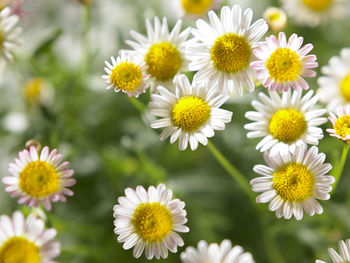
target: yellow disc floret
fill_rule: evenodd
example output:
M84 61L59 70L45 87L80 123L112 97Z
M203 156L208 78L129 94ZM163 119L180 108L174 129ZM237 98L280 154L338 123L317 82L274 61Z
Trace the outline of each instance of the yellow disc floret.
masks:
M313 173L304 166L300 164L296 163L288 163L279 168L276 172L273 173L273 187L282 198L289 201L293 202L298 201L303 201L312 195L314 186L314 177Z
M127 62L122 62L113 69L110 78L111 83L118 89L130 92L134 91L140 84L142 79L142 73L138 65L133 64L135 63Z
M19 185L22 191L29 195L37 198L47 196L58 191L60 186L59 180L59 176L57 172L53 166L45 162L40 161L36 161L27 164L20 174L19 179Z
M181 1L181 4L185 11L190 14L200 15L202 14L209 9L211 5L213 0L178 0Z
M332 4L333 0L303 0L303 3L308 7L314 11L319 12L325 11L328 7Z
M173 228L173 224L172 217L167 207L157 202L155 203L147 203L139 204L135 210L133 215L132 222L135 231L142 240L146 242L160 242L171 232Z
M211 58L215 67L219 70L230 73L236 73L249 66L250 59L251 55L251 47L249 43L245 37L232 33L228 33L217 38L211 50Z
M300 138L307 128L307 124L305 120L305 116L300 112L292 108L288 109L281 109L275 112L272 117L269 124L269 130L273 137L278 140L287 143L293 142Z
M340 85L342 94L346 101L350 101L350 74L349 74L342 80Z
M198 97L192 96L182 98L176 103L171 112L172 120L174 126L181 128L185 131L194 131L201 127L209 118L210 116L211 109L207 102L202 99Z
M334 127L336 134L337 134L343 138L350 134L350 115L344 115L346 116L339 117L336 121Z
M268 70L270 77L274 79L275 81L280 82L289 81L293 81L297 80L300 74L302 69L302 65L301 60L298 54L294 51L288 48L279 48L275 51L274 51L266 62L266 66Z
M27 239L23 237L16 236L11 238L4 242L0 248L0 263L40 263L41 261L39 250L38 246L31 242Z
M162 81L172 79L179 70L182 62L180 53L177 47L170 43L166 42L160 42L162 43L153 44L149 49L145 57L145 61L148 68L147 71L149 74L157 79Z
M33 78L26 82L24 86L24 93L26 100L32 103L37 103L40 101L40 97L43 89L44 87L44 80L40 78Z

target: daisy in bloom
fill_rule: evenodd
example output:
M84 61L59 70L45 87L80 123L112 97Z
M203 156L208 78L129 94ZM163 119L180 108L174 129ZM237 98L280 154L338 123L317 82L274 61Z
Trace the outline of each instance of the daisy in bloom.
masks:
M264 155L264 159L268 166L262 165L254 165L253 171L262 176L254 179L250 181L253 191L261 193L256 199L256 203L269 203L269 211L276 211L276 217L281 218L290 219L293 215L297 220L301 220L303 216L303 210L312 217L315 214L321 214L323 210L320 204L314 199L327 200L331 197L328 193L332 190L331 184L335 181L334 176L324 175L332 169L332 164L324 163L326 156L322 153L318 153L318 147L312 146L309 151L305 145L301 145L296 147L295 153L281 154L273 155L267 151Z
M270 29L275 32L279 32L283 30L286 27L287 23L287 17L285 13L282 9L274 7L268 7L265 12L264 11L263 17L267 22Z
M349 105L343 106L338 107L336 114L332 113L330 113L330 115L329 119L332 123L333 125L333 129L327 129L327 132L332 136L336 137L345 142L349 144L350 142L350 103Z
M177 246L184 246L183 239L175 232L188 232L189 228L184 225L187 221L185 208L185 203L177 199L172 199L173 194L171 190L167 189L165 185L160 184L156 187L150 186L147 191L140 185L134 190L128 187L125 191L125 197L118 197L118 204L114 206L114 218L115 232L118 236L118 241L123 243L123 249L129 249L133 247L133 253L134 257L139 258L144 250L147 259L158 258L167 258L169 249L172 253L177 253Z
M280 92L286 91L292 88L296 90L300 88L307 90L310 87L303 77L316 77L316 72L310 69L318 67L317 59L315 55L307 55L313 48L313 44L307 44L301 48L304 39L293 33L287 42L285 33L281 32L280 31L278 39L273 35L267 37L265 41L260 44L258 48L254 50L254 55L259 59L251 63L251 67L256 71L257 78L262 82L263 86L272 91L277 90Z
M321 116L326 113L326 109L314 109L319 96L312 97L314 91L310 91L302 97L302 90L284 92L281 97L276 91L269 92L269 97L263 93L259 93L260 102L254 100L251 105L258 111L250 111L245 114L246 118L255 122L244 125L244 129L250 130L247 135L248 138L265 137L257 144L256 149L262 152L266 151L270 149L271 153L275 154L279 152L287 153L294 150L296 145L308 143L308 144L317 145L319 140L323 138L323 133L322 129L316 126L326 123L327 119Z
M203 240L198 243L198 248L190 247L186 248L185 252L181 253L181 261L184 263L216 263L220 262L225 263L254 263L252 255L248 252L244 252L243 248L239 246L232 247L231 241L227 240L222 241L220 245L213 243L208 245L206 241Z
M225 123L231 122L232 112L219 108L230 96L217 93L216 89L209 89L208 82L205 86L195 81L191 85L185 75L180 75L174 79L175 90L174 94L161 86L158 87L159 94L153 94L149 106L151 115L161 118L151 122L151 128L166 128L159 137L162 142L170 136L170 143L174 143L179 137L179 150L185 150L189 143L192 150L198 149L198 141L205 146L208 142L207 137L214 137L214 130L225 130Z
M246 9L243 13L239 5L234 5L231 10L228 6L222 7L220 20L213 10L208 13L210 21L210 25L202 19L196 20L197 29L193 29L192 33L197 41L188 45L188 57L191 61L188 68L193 71L198 71L195 76L195 79L202 82L209 82L208 88L216 84L220 90L231 94L235 91L239 96L243 95L243 87L251 92L255 89L254 80L254 71L248 66L253 58L252 48L256 47L258 41L266 32L268 27L264 19L257 20L252 26L251 23L253 13L251 9Z
M333 263L345 263L350 262L350 239L349 239L345 241L342 240L338 242L339 251L340 253L338 254L333 248L329 248L328 251ZM316 263L327 263L324 261L320 260L316 260Z
M0 215L0 262L5 263L56 263L53 259L60 254L60 244L52 240L58 232L52 228L46 230L44 220L38 219L31 215L26 218L24 216L21 212L17 211L13 213L12 219L6 215Z
M7 7L0 11L0 51L1 55L0 60L0 66L3 67L5 62L4 59L6 59L12 61L13 59L12 54L11 56L10 52L20 45L19 43L16 39L21 32L21 28L15 26L19 22L19 18L16 14L11 15L11 8Z
M104 69L108 75L103 75L102 77L107 85L107 89L111 89L114 88L114 91L117 92L121 91L125 93L129 96L138 97L142 92L143 94L148 86L148 82L149 76L146 72L146 67L144 62L136 57L132 52L121 51L119 56L115 59L112 55L111 60L111 64L107 61L105 61L106 66Z
M322 73L325 75L318 79L318 83L320 87L318 91L320 97L320 101L326 104L329 111L335 111L339 105L343 105L350 104L350 48L345 48L340 51L340 56L335 56L330 59L327 66L322 67Z
M151 24L151 23L148 19L146 20L147 38L135 31L131 31L131 36L138 42L126 40L126 43L132 47L144 60L147 67L147 73L150 74L153 85L155 87L159 85L170 85L174 77L182 71L188 71L188 62L185 56L185 47L188 43L187 39L190 33L190 28L187 28L180 33L182 21L178 20L171 32L169 33L167 21L164 16L162 24L157 16L154 19L154 29Z
M220 0L172 0L173 5L177 14L179 18L186 16L191 17L196 17L205 16L209 10L213 10L217 9L220 5L222 1Z
M56 149L49 151L49 147L45 146L39 155L34 146L31 146L29 150L24 150L20 152L14 162L9 164L9 171L11 176L3 177L2 181L6 186L5 190L13 197L19 197L18 203L37 207L42 203L47 210L51 210L51 202L66 201L65 195L72 197L73 193L70 189L66 188L72 186L76 183L75 179L70 178L74 173L73 169L69 169L69 162L62 162L63 155L58 153Z
M346 0L280 0L284 8L289 16L293 18L296 23L300 25L305 25L309 26L314 27L318 25L322 22L324 22L330 19L336 19L341 18L344 14L344 9Z

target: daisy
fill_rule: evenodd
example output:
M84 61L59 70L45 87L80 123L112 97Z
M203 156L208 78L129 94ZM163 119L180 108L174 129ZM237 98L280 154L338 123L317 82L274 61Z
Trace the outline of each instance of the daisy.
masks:
M286 27L287 23L287 17L285 13L282 9L274 7L268 7L265 12L264 11L263 17L267 22L270 29L275 32L279 32L283 30Z
M49 151L49 147L45 146L39 155L34 146L31 146L29 150L24 150L19 153L15 161L9 164L9 171L11 176L3 177L2 181L6 186L5 191L10 193L11 197L19 197L18 203L37 207L42 203L47 211L51 209L51 202L66 201L65 195L72 197L73 193L70 189L66 188L72 186L76 183L75 179L70 178L74 173L73 169L69 169L69 162L62 162L63 155L58 153L56 149Z
M213 243L208 245L206 241L203 240L198 243L198 248L190 247L186 248L185 252L181 253L181 261L184 263L215 263L219 262L226 263L254 263L252 255L248 252L244 252L243 248L239 246L232 247L231 241L227 240L222 241L220 245Z
M153 94L149 106L151 115L161 118L151 122L151 127L155 129L160 128L166 128L159 137L162 142L170 136L170 143L174 143L179 137L179 150L185 150L189 143L192 150L198 149L198 141L205 146L208 142L207 137L214 137L214 130L225 130L225 123L231 122L232 112L219 108L230 96L217 93L216 89L209 89L208 82L205 86L195 81L190 85L189 81L185 75L180 75L174 79L175 90L174 94L161 86L158 87L159 94Z
M326 109L314 109L319 96L312 97L314 91L310 91L302 97L302 90L284 92L281 97L274 91L269 93L269 97L263 93L259 93L259 98L263 102L253 101L252 106L258 111L250 111L245 114L246 118L255 122L244 125L244 128L251 131L246 136L250 138L265 137L257 144L256 149L262 152L270 150L273 155L281 151L288 154L289 150L294 151L296 145L308 143L307 144L317 145L319 140L323 138L323 131L318 126L327 122L327 119L321 116L326 113Z
M107 89L110 89L114 88L114 91L117 92L121 91L128 94L129 98L131 96L138 97L140 93L144 93L148 85L148 81L149 76L146 72L146 68L145 64L142 60L138 60L132 52L121 51L119 56L115 59L112 55L111 60L111 64L107 61L105 61L106 66L104 69L108 75L103 75L102 77L107 85Z
M184 246L183 239L175 232L188 232L189 228L184 225L187 221L185 208L185 203L177 199L172 199L173 192L166 188L164 184L160 184L156 187L150 186L147 192L141 185L134 190L128 187L125 191L125 197L118 197L118 204L114 206L114 218L115 232L118 236L118 242L123 242L123 249L129 249L134 247L133 252L134 257L139 258L145 249L145 255L147 259L158 258L167 258L169 249L172 253L177 253L177 246Z
M315 55L307 55L313 48L313 44L308 44L300 48L303 42L303 38L299 37L295 34L291 35L287 42L285 33L281 32L280 31L278 39L273 35L267 37L265 41L260 44L258 48L254 50L254 55L259 59L250 64L253 69L255 70L257 78L262 82L263 86L272 91L277 90L280 92L286 91L292 88L296 90L300 88L307 90L310 87L303 77L316 77L316 72L310 69L318 67L317 59Z
M126 43L132 47L144 60L147 67L147 73L150 74L153 85L155 87L159 85L171 85L172 79L182 71L188 71L188 62L185 56L185 47L188 43L187 39L190 33L190 28L187 28L180 33L182 21L178 20L171 32L169 34L167 21L164 16L162 24L157 16L154 19L154 29L151 24L151 23L148 19L146 20L147 38L137 32L133 31L130 32L131 36L138 42L126 40Z
M11 14L11 8L7 7L0 11L0 54L1 52L0 59L0 67L3 67L5 62L4 59L6 59L12 61L13 57L10 52L19 46L19 42L16 39L21 32L21 28L17 27L16 26L19 20L18 16L14 14Z
M314 199L327 200L331 197L328 193L332 190L331 184L335 181L334 176L324 175L332 169L332 164L324 163L326 156L322 153L318 153L318 147L312 146L309 151L305 145L297 146L294 153L272 155L268 151L264 155L264 159L268 166L262 165L255 165L253 169L256 173L262 175L262 177L258 177L250 181L253 191L262 193L256 199L256 203L269 203L269 211L276 211L276 217L281 218L290 219L293 215L297 220L301 220L303 216L303 210L312 217L315 214L322 214L323 210L320 204Z
M340 51L340 56L335 56L330 59L327 66L322 67L322 73L325 75L318 79L318 83L320 86L318 92L320 96L320 101L326 104L329 111L335 111L339 105L343 105L350 104L350 48L345 48Z
M280 0L284 8L289 16L293 18L296 23L300 25L304 25L314 27L318 25L322 22L324 22L330 19L337 19L343 17L346 0Z
M24 216L19 210L13 213L12 219L6 215L0 215L0 262L5 263L13 263L17 262L26 263L56 263L53 259L60 254L60 244L52 240L58 232L52 228L46 230L44 220L38 219L31 215L26 218Z
M329 119L332 123L333 125L333 129L327 129L326 131L332 136L336 137L345 142L349 144L350 142L350 104L343 107L341 106L337 108L336 114L335 114L331 112L330 115Z
M176 13L179 18L186 17L194 18L195 17L199 17L207 15L208 11L211 10L216 10L220 5L222 1L223 0L172 0L172 1L174 8L174 12Z
M239 5L234 5L231 10L228 6L222 7L220 20L213 10L208 13L210 21L210 25L202 19L197 20L196 24L198 29L192 29L192 33L197 41L188 45L188 57L191 61L188 68L193 71L198 71L195 76L196 81L209 82L208 88L216 84L220 90L231 94L235 91L239 96L243 95L243 87L251 92L255 89L254 80L254 71L248 66L253 58L252 48L256 47L258 41L266 32L268 27L264 19L257 20L252 26L251 23L253 13L251 9L246 9L243 13Z
M345 263L350 262L350 239L349 239L345 241L342 240L338 242L339 251L339 255L333 248L329 248L328 251L333 263ZM324 261L320 260L316 260L316 263L327 263Z

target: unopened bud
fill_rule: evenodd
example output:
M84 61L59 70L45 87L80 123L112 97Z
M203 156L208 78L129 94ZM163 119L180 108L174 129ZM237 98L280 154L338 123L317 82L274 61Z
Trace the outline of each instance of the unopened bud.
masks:
M283 31L287 24L287 17L284 11L281 9L274 7L270 7L264 12L263 17L267 22L269 26L269 27L272 31L277 32Z
M29 150L31 146L35 147L36 151L39 152L40 152L40 151L42 147L40 143L41 142L36 141L38 140L30 139L32 140L27 141L25 145L25 147L28 151Z

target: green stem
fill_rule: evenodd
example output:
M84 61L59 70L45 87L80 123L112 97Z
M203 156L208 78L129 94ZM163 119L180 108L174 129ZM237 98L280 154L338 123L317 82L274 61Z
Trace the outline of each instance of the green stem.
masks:
M137 99L138 98L133 97L129 97L130 102L132 103L135 108L141 112L144 112L147 108L148 107Z
M334 170L334 171L333 175L335 179L335 183L333 184L333 188L332 192L334 192L338 183L343 172L343 171L347 157L348 152L349 148L349 144L345 143L344 144L344 145L341 158L336 167Z

